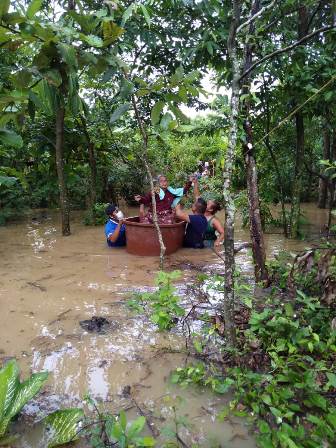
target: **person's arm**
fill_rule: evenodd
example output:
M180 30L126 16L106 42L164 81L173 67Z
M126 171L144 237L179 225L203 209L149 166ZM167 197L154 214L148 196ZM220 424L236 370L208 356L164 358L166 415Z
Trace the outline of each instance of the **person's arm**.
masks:
M212 221L212 225L213 227L219 234L215 242L215 246L220 246L224 240L224 229L220 221L216 218L215 217Z
M175 211L176 217L180 219L181 220L185 221L189 223L190 222L189 215L185 212L183 210L180 204L177 204Z
M197 178L195 176L193 188L193 192L195 200L196 200L201 196L199 188L199 183Z
M119 220L118 224L113 233L109 234L107 239L112 242L115 243L117 240L119 236L122 225L124 221L125 220Z
M192 185L192 181L188 180L190 181L186 182L185 186L184 184L183 193L184 195L187 194L190 189Z
M149 206L151 203L151 193L146 193L148 194L141 196L143 195L135 195L134 198L139 204L145 204L143 205Z

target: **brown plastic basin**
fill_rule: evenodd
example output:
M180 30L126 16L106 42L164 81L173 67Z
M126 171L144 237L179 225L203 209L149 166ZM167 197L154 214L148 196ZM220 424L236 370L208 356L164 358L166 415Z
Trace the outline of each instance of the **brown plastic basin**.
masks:
M147 256L156 256L160 254L160 248L156 230L153 224L145 224L139 222L139 217L130 217L125 220L126 230L126 249L128 253L136 255ZM168 255L173 253L182 247L186 222L179 222L172 224L161 224L160 227L162 234L164 243L166 247L166 254Z

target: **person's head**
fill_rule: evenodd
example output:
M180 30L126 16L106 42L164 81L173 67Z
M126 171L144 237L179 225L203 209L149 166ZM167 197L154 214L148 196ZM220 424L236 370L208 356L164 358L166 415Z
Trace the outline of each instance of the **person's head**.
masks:
M105 209L105 211L106 215L112 218L119 219L118 215L118 208L117 206L113 204L109 204Z
M206 211L214 215L216 214L216 212L221 210L221 207L218 201L212 200L208 200L207 202L207 206Z
M168 187L168 181L166 177L167 176L165 176L161 174L161 175L158 176L158 180L160 188L164 190L166 190Z
M206 201L202 198L200 196L194 203L192 207L192 209L193 213L202 215L203 214L205 213L207 206L207 205Z

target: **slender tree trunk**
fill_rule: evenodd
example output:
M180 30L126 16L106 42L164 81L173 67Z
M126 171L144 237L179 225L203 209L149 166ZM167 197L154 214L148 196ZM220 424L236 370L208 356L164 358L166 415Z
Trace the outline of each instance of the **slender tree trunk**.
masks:
M89 157L90 175L91 173L90 182L90 204L92 209L97 201L97 170L96 166L95 149L94 145L95 144L90 141L88 144L88 153Z
M97 170L96 165L95 148L94 144L91 140L91 138L87 127L87 123L84 116L80 116L80 121L82 125L82 129L85 135L87 141L88 147L88 158L90 170L90 192L89 197L90 202L89 206L93 213L94 211L94 206L96 202L97 194ZM93 216L93 217L95 221L95 216Z
M304 161L304 147L305 143L304 130L304 119L302 111L300 111L295 115L296 135L296 154L294 178L293 182L290 227L290 235L293 239L299 236L300 204L302 189L303 163ZM307 6L303 3L301 3L298 12L298 38L301 39L308 33L308 19ZM298 61L301 65L305 63L301 54Z
M235 154L237 139L239 111L239 100L240 86L239 82L241 66L237 53L236 31L240 18L240 4L238 0L233 0L233 19L228 40L228 48L233 72L232 89L230 105L230 118L229 141L225 159L223 174L223 194L225 214L225 221L224 258L225 262L224 273L224 293L223 314L229 345L236 346L236 331L234 319L234 276L235 270L234 247L234 229L235 207L233 195L231 191L232 176L235 159Z
M244 147L244 154L246 171L247 191L249 206L249 223L255 272L256 283L262 281L268 284L268 274L266 266L266 256L261 218L260 209L260 201L259 197L257 169L254 153L252 134L252 127L250 121L250 101L246 98L243 109L245 116L244 128L246 137ZM244 64L243 72L247 71L252 66L252 59L253 47L248 41L245 45ZM260 9L260 0L255 0L252 5L250 16L254 16ZM249 75L246 80L244 78L243 94L248 94L251 89ZM248 34L253 36L255 29L254 22L250 22Z
M133 108L138 123L139 129L143 139L143 147L144 151L142 157L143 155L143 160L150 183L152 204L153 214L153 221L157 234L159 242L160 248L160 269L163 270L164 266L164 258L166 250L158 220L156 205L154 185L153 178L147 158L148 140L148 136L144 127L143 123L139 114L136 102L134 95L133 94L132 99Z
M70 209L69 204L66 184L64 170L64 156L63 152L64 134L64 123L65 111L64 107L60 107L56 113L56 142L55 146L56 154L56 166L57 170L60 201L62 233L64 237L70 235Z
M327 120L323 127L323 160L331 160L331 142L329 124ZM318 207L323 209L326 208L327 203L328 191L328 185L325 179L319 178L319 190L318 203Z
M249 207L249 214L250 234L251 238L256 282L261 282L268 283L268 272L266 266L266 255L263 232L260 211L260 205L258 187L257 169L254 154L254 148L252 142L252 129L249 122L245 120L244 127L246 134L246 142L244 148L247 182L247 187Z
M283 185L284 185L283 180L277 159L272 148L270 141L269 133L270 129L270 120L269 101L268 96L266 93L266 83L264 78L264 96L266 96L265 106L266 112L266 134L267 136L265 140L265 145L268 150L270 155L273 162L278 184L280 195L281 208L282 214L282 222L284 234L287 239L288 237L288 229L287 216L285 206L285 195Z

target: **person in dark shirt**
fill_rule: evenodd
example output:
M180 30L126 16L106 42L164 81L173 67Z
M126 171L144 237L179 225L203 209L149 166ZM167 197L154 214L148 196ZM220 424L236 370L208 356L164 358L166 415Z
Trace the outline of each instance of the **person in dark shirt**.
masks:
M111 247L120 247L126 245L126 240L125 225L123 222L123 216L122 212L118 211L118 209L114 204L110 204L106 207L105 212L109 218L105 226L105 234L108 246Z
M204 248L204 244L203 242L208 223L204 215L207 207L206 201L202 198L198 198L193 204L192 209L193 214L188 215L187 213L183 211L180 205L176 205L176 217L188 223L185 234L183 243L184 247L197 248Z
M161 174L158 178L158 191L155 192L155 197L158 220L159 224L171 224L174 222L175 218L174 208L177 202L182 196L188 192L193 182L188 181L183 188L179 188L175 189L169 186L167 178ZM142 218L140 213L142 223L153 223L152 206L152 201L151 192L150 192L143 196L137 194L134 198L138 203L148 207L148 212Z

